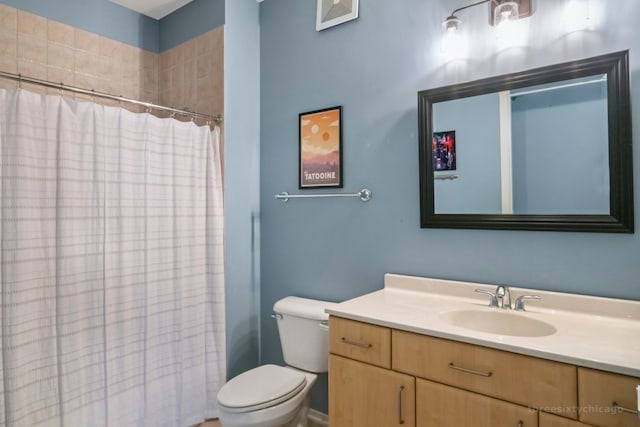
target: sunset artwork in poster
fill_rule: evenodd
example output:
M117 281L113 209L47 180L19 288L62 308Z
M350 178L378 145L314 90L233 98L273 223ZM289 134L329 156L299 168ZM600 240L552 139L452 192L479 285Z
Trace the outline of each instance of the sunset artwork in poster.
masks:
M342 145L341 118L342 106L299 114L299 188L342 187Z

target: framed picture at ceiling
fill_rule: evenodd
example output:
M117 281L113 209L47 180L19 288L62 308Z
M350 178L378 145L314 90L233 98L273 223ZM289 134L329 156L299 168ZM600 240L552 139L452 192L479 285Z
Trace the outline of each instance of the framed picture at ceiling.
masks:
M342 106L328 108L299 114L299 189L329 187L342 188L343 184L342 161Z
M317 11L316 30L320 31L325 29L358 18L358 14L359 0L317 0Z
M439 171L456 170L456 156L455 135L455 131L447 131L443 132L433 132L433 171Z

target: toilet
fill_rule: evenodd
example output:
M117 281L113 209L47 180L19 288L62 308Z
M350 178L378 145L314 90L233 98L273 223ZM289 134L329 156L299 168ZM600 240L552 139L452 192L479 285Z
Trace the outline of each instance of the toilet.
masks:
M310 396L309 392L319 373L328 372L328 315L323 311L334 303L290 296L276 302L273 309L277 323L284 360L287 366L264 365L240 374L225 384L218 393L219 419L223 427L306 427Z

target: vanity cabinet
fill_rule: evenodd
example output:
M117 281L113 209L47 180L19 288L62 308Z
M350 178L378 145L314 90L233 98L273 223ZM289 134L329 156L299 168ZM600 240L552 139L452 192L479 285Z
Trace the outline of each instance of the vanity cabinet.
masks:
M445 385L417 378L416 409L416 427L482 426L493 427L538 427L538 411L525 407Z
M637 408L637 396L636 388L640 383L640 378L626 376L585 368L578 368L579 399L581 411L580 419L587 423L605 427L640 427L640 419L635 412Z
M409 427L415 427L415 379L414 377L331 354L329 360L329 391L330 421L331 427L370 427L377 426L392 427L396 426Z
M438 427L640 427L640 420L634 412L636 403L636 386L640 384L640 379L470 344L418 334L342 318L332 315L329 322L330 340L329 377L329 417L331 427L369 427L373 426Z
M329 400L331 427L415 426L415 377L391 371L391 329L332 316L329 321L330 338L329 375Z

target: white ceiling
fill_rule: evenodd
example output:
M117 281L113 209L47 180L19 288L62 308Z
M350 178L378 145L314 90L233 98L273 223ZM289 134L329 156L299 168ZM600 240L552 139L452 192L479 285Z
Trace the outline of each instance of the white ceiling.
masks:
M158 20L169 14L192 1L193 0L110 0L110 1L155 19Z

